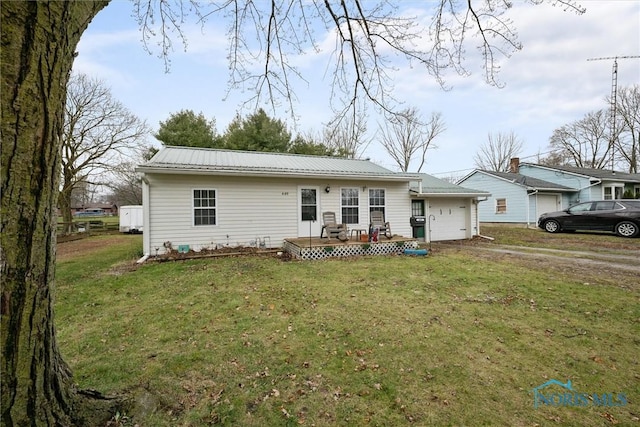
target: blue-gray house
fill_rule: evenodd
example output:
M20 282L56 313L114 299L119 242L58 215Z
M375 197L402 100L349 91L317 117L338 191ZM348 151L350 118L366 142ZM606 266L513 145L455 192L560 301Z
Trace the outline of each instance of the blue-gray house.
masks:
M640 198L640 174L632 174L613 170L584 168L568 166L549 166L527 163L521 163L519 167L519 173L528 176L570 187L576 190L569 204L574 204L581 201L602 200L629 198Z
M515 158L510 161L510 172L499 172L475 170L457 183L468 188L489 192L491 196L479 206L480 222L513 223L524 223L534 226L542 213L563 210L579 202L595 200L606 200L626 198L640 198L640 174L632 174L611 170L573 167L569 166L550 166L527 163L520 164L519 159Z
M521 223L529 225L535 225L539 216L543 213L561 210L568 206L576 190L568 186L547 181L518 173L506 172L497 172L482 170L475 170L460 180L457 184L469 188L486 192L492 194L485 200L480 202L478 209L481 222L496 223Z

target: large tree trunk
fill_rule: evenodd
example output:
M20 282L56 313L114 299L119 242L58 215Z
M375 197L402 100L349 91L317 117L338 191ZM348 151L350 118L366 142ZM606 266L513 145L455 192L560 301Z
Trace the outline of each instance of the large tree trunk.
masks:
M0 249L1 275L1 398L2 406L1 421L3 426L24 425L76 425L93 423L86 416L87 395L74 389L69 369L60 356L56 341L53 311L55 252L55 211L60 169L60 140L67 83L79 39L91 20L109 1L80 1L74 2L58 1L46 2L2 1L1 101L2 119L0 136L2 141L1 200L1 244Z
M62 219L64 226L64 233L69 233L73 232L73 228L72 201L72 194L73 188L71 184L67 182L68 178L68 174L63 174L63 180L62 189L59 194L58 205L59 210L62 214Z

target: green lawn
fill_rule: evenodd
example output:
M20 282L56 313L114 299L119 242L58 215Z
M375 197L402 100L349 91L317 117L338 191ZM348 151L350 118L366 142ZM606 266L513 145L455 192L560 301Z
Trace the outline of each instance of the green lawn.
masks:
M640 413L640 285L617 282L609 277L584 277L500 259L482 259L471 252L441 250L428 257L368 257L345 260L286 262L270 257L240 257L133 265L141 247L141 236L120 237L114 245L100 239L97 249L59 260L57 267L56 320L59 343L80 387L97 389L106 393L127 393L147 403L126 413L124 425L157 426L202 426L215 424L251 426L310 425L499 425L512 426L637 424ZM551 379L570 381L576 393L612 394L612 403L620 403L618 393L628 400L624 406L556 406L535 407L532 389ZM563 394L566 390L552 385L545 392Z

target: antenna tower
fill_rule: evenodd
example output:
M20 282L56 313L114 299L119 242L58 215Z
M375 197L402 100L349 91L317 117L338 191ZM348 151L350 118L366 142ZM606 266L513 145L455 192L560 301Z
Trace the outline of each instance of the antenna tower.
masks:
M618 59L625 59L640 58L640 56L617 56L613 57L588 58L587 61L607 60L613 60L611 93L610 100L611 107L610 118L610 132L609 149L611 165L611 170L614 171L615 157L614 153L615 151L615 142L617 138L616 129L616 115L617 95Z

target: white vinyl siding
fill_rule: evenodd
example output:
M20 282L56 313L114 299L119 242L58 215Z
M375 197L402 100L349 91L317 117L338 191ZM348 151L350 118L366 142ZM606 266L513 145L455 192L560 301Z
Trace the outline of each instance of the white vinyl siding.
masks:
M197 250L225 245L247 245L259 238L269 237L272 245L279 246L283 237L297 237L297 188L295 183L282 180L258 179L251 179L232 177L208 177L168 175L146 175L152 187L149 191L150 221L150 229L144 231L149 233L150 254L155 253L155 248L159 248L160 253L164 252L163 242L171 242L174 249L179 245L189 245L191 249ZM194 226L192 208L192 188L215 188L217 202L216 217L217 227Z
M285 178L183 175L171 174L163 175L147 173L144 178L150 183L143 186L145 197L145 221L144 250L146 254L165 253L164 242L170 242L175 249L180 245L189 245L192 250L199 250L224 245L248 245L258 239L264 240L272 247L280 247L284 239L298 236L299 211L298 190L300 186L316 186L322 190L330 183L331 189L328 194L323 190L318 193L318 212L328 211L341 212L341 188L363 189L363 181ZM411 237L409 219L411 206L407 182L390 182L368 181L365 186L373 188L385 188L385 219L390 222L392 233ZM216 189L216 227L193 226L193 189ZM357 224L349 224L349 228L367 228L369 219L368 199L361 196Z

